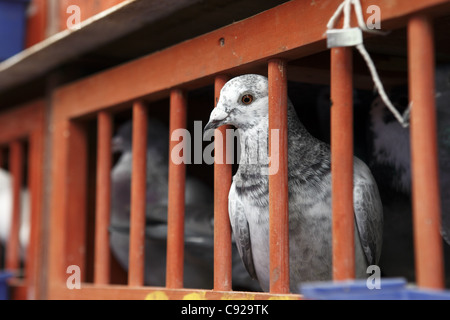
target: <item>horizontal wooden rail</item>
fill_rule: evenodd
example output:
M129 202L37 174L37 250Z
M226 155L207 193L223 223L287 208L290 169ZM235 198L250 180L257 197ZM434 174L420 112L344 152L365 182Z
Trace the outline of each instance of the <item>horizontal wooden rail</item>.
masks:
M42 110L44 104L40 99L26 104L17 106L13 109L0 113L0 144L8 144L12 141L28 137L33 131L42 129L43 123L43 114Z
M54 97L55 109L55 121L87 115L102 109L151 95L156 99L167 95L171 87L186 86L196 87L213 82L213 77L218 73L228 73L233 74L249 71L254 66L265 62L268 58L277 57L288 59L298 58L318 52L326 50L324 34L328 20L342 1L338 0L327 1L327 5L303 0L289 2L242 21L201 36L115 68L65 86L56 91ZM405 26L409 15L419 10L425 9L438 16L450 11L450 2L446 0L417 0L403 1L381 0L376 3L381 8L383 28L395 28ZM129 74L133 74L133 81L129 81ZM220 39L225 39L222 46ZM304 32L307 25L308 32Z
M57 299L87 299L96 300L100 299L105 300L186 300L300 300L303 296L296 294L273 294L258 292L223 291L207 290L185 289L169 289L162 287L140 287L132 288L118 285L100 286L89 284L82 284L80 290L69 290L61 286L54 289L54 297Z

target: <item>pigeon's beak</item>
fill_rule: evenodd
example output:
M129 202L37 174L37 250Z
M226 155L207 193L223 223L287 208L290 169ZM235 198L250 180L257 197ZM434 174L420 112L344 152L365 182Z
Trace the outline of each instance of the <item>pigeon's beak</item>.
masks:
M222 125L222 121L220 120L213 120L208 122L204 129L204 133L205 133L210 130L213 130L218 128Z
M214 129L216 129L225 124L227 124L226 121L229 115L225 112L219 107L217 107L212 111L209 122L206 125L204 129L204 139L208 139L212 137L214 133Z

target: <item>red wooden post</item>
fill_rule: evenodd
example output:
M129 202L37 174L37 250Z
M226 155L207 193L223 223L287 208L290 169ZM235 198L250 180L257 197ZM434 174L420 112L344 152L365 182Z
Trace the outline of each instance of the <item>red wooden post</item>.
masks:
M24 153L23 146L21 141L15 141L10 144L10 155L9 159L10 165L10 170L12 181L12 216L9 237L6 249L6 269L13 271L17 271L20 267L20 249L19 234L21 218L21 193L23 177L23 167Z
M112 159L111 146L112 132L113 122L111 114L105 111L98 113L98 134L97 138L98 142L97 163L96 201L95 251L94 274L94 284L108 284L110 279L110 258L109 235L108 229L110 221L111 201L111 157Z
M147 110L146 106L140 101L136 101L133 106L133 119L132 150L133 154L132 163L131 211L130 232L129 267L128 282L129 286L142 286L144 283L145 245L146 206L146 175L147 170L146 166L147 162L147 129L148 125Z
M223 126L217 129L220 133L223 139L215 139L215 155L216 159L223 159L223 164L215 162L214 167L214 289L221 291L228 291L232 289L232 258L231 227L229 219L228 206L228 194L231 186L232 166L226 163L226 148L227 144L226 137L226 130L231 126ZM215 78L215 105L217 105L220 96L220 92L222 88L230 78L224 75L220 75Z
M442 241L440 233L440 211L437 135L435 100L435 84L434 38L432 21L425 16L418 15L411 18L408 24L408 47L409 69L410 99L413 103L411 114L411 137L413 216L416 272L416 279L419 286L433 288L444 288L443 254Z
M333 262L333 276L334 280L354 279L355 275L354 230L353 189L353 113L352 48L332 48L331 53L331 99L333 103L331 110L331 130L332 184L332 208Z
M40 299L40 292L43 286L43 281L40 276L39 270L43 267L41 265L43 262L42 255L42 223L43 219L42 210L43 187L42 183L43 171L43 146L44 140L42 126L43 128L42 114L39 112L41 125L30 135L29 144L28 162L29 166L28 177L28 185L30 197L30 232L29 237L30 241L28 247L26 255L26 264L25 268L26 282L28 289L28 294L27 298L32 299Z
M184 259L184 226L185 204L185 176L186 168L184 163L175 164L170 156L169 165L169 192L168 215L167 261L166 283L166 287L171 288L183 288ZM186 128L187 101L186 95L182 90L176 89L172 89L170 96L170 135L174 130ZM169 155L171 155L172 149L180 142L170 140L170 151Z
M270 222L270 293L289 293L289 232L288 219L289 215L288 196L288 156L287 143L288 139L287 112L287 66L285 61L277 59L273 59L269 61L268 69L269 89L269 152L271 159L271 165L274 165L273 161L278 161L278 172L269 175L269 200ZM278 130L279 142L278 148L273 148L272 143L272 130Z

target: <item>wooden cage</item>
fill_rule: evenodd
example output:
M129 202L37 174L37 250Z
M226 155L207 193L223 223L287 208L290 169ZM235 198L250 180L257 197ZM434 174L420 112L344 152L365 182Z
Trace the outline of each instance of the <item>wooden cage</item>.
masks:
M60 299L176 299L190 298L213 299L302 299L301 295L289 292L288 260L287 149L280 150L280 165L278 173L270 177L270 252L271 288L269 293L233 291L231 277L231 232L228 216L228 192L231 183L232 167L226 164L214 164L214 288L183 289L183 246L185 165L169 164L169 191L166 287L144 287L145 184L147 114L155 106L168 110L170 132L187 126L188 108L188 93L203 88L211 91L211 109L196 110L209 115L222 87L230 77L246 73L260 73L268 76L270 97L269 111L270 127L287 131L287 80L314 83L330 83L333 106L331 117L331 135L333 186L333 219L340 222L333 224L333 262L334 280L353 279L353 213L353 179L352 175L353 159L353 87L371 88L372 83L367 70L354 68L353 51L349 48L333 48L329 56L324 33L328 21L342 1L336 0L293 0L243 20L101 72L52 88L45 107L44 102L32 102L0 113L0 146L9 150L9 166L13 177L22 177L21 164L24 160L20 141L28 141L28 183L32 197L32 245L29 249L23 286L27 292L16 297ZM411 117L411 129L416 280L419 287L444 288L444 279L442 239L439 232L440 220L439 192L434 107L435 21L447 21L450 16L450 2L446 0L408 1L380 0L373 2L381 8L383 30L406 30L408 83L413 106ZM124 112L131 114L133 123L133 162L129 270L127 276L116 270L109 246L110 191L112 162L111 138L114 132L115 116ZM72 265L79 266L82 282L80 290L67 287L68 269ZM44 170L44 146L47 142L51 146L49 171ZM402 81L405 72L394 72L388 82ZM374 48L382 42L376 36L366 38ZM17 236L13 232L10 246L17 246ZM48 214L43 214L43 201L48 201ZM51 129L50 134L44 135L45 122ZM216 157L224 151L221 146L216 146ZM15 184L15 200L20 188ZM444 46L443 55L448 54L448 46ZM19 119L20 126L10 125ZM119 275L120 281L110 280Z

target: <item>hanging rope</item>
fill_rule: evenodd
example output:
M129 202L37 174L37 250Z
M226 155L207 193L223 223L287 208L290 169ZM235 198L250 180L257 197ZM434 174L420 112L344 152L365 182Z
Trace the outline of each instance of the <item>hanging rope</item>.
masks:
M412 104L411 103L403 115L395 108L385 91L373 61L364 46L362 38L362 31L377 34L384 35L388 33L382 31L369 29L365 23L360 0L344 0L330 19L327 25L328 48L329 47L355 46L367 64L376 88L382 100L395 117L400 124L405 128L409 126L409 117ZM359 28L351 28L350 24L351 18L351 9L352 5L354 6ZM338 20L343 13L344 15L344 20L343 29L339 30L334 28Z

